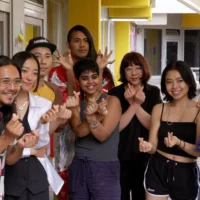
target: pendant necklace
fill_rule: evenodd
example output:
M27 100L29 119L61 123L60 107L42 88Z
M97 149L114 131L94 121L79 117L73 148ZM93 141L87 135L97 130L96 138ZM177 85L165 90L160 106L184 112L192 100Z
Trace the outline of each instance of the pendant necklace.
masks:
M18 110L22 111L27 103L28 103L28 100L26 101L25 102L23 105L18 106L16 102L15 103L17 107Z
M100 95L95 99L96 103L100 97L101 97L102 93L100 93ZM84 100L87 104L87 102L85 98L85 94L84 96Z

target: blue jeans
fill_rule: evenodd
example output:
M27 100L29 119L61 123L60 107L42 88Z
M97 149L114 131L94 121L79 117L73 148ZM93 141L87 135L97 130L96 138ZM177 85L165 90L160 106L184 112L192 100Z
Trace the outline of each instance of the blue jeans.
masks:
M120 190L120 166L119 161L111 161L105 162L95 161L91 161L86 159L80 159L75 157L72 163L69 168L69 200L120 200L121 191Z

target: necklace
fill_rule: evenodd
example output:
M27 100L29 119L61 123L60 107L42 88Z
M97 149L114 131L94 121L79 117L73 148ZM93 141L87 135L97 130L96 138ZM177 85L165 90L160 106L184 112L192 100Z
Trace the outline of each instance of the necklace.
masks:
M169 109L167 119L167 123L166 121L167 125L172 125L173 123L174 122L170 122L168 121L169 117L170 109L171 104L169 107ZM184 115L186 110L187 110L189 103L188 103L185 109L180 117L180 118L179 122L181 119Z
M18 110L22 111L27 103L28 101L29 100L25 101L26 102L22 105L18 106L16 102L15 103L17 107Z
M99 97L100 98L102 94L101 92L100 95L94 100L97 101L98 101ZM84 96L84 100L87 104L87 102L85 98L85 94Z

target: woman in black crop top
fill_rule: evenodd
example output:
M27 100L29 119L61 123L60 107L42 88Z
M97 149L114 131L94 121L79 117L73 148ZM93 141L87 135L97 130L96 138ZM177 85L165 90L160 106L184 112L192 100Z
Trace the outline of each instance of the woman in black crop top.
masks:
M198 184L199 170L196 163L196 157L200 155L197 151L196 148L197 141L200 136L200 117L199 110L196 106L196 102L192 100L196 95L196 84L190 67L185 63L181 61L177 61L168 65L163 72L161 80L161 90L164 95L164 99L167 103L156 105L153 110L151 122L150 135L148 143L143 138L139 138L140 143L139 146L141 152L147 152L154 155L152 155L145 173L145 179L144 184L146 191L146 200L168 200L168 196L173 200L184 200L188 199L195 200L197 197L199 188Z

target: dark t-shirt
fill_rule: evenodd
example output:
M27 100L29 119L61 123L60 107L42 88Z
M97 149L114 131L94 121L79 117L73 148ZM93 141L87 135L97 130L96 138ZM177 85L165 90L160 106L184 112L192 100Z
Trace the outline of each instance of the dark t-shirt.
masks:
M142 159L147 156L143 153L140 153L139 148L139 144L138 137L143 137L146 141L148 138L149 131L141 124L136 116L134 116L131 120L129 124L120 132L120 138L118 150L118 156L120 160L135 160ZM160 91L158 87L147 84L145 84L144 87L144 92L146 97L144 102L141 106L147 113L151 114L153 108L155 104L161 103ZM129 105L124 96L125 88L125 84L122 84L110 90L108 94L111 95L116 96L120 101L122 109L122 113L123 113L128 109Z

